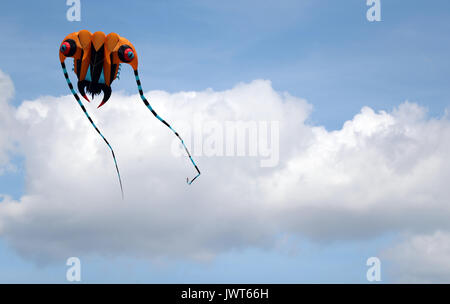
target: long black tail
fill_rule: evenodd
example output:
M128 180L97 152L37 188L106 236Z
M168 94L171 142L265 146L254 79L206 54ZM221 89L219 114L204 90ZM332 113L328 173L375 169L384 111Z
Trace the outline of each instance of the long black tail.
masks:
M180 140L188 156L195 168L197 172L197 174L193 179L189 181L188 177L186 182L190 185L193 181L199 177L201 173L193 159L183 140L177 132L163 119L157 114L151 106L150 104L145 97L142 89L141 84L137 70L134 70L134 72L141 99L142 99L147 108L151 111L153 115L170 129Z
M83 104L82 103L78 95L74 89L67 72L66 67L64 62L61 62L61 64L64 74L66 80L71 91L81 108L88 119L92 125L98 133L103 139L109 148L111 150L115 165L119 181L122 197L123 200L124 196L121 178L114 151L109 143L94 123Z

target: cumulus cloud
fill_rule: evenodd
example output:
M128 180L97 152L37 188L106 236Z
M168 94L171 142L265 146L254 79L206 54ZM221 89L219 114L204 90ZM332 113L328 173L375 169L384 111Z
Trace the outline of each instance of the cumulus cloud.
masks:
M449 228L449 206L450 190L446 185L450 175L450 163L447 156L450 151L450 125L447 119L426 118L426 110L415 104L406 102L390 113L384 112L375 113L372 109L365 107L351 121L347 121L341 130L329 132L322 127L311 127L313 136L307 147L288 160L286 166L262 181L262 189L266 194L268 204L276 205L281 217L289 213L289 220L285 221L293 229L317 238L366 237L386 232L406 229L414 231L426 231L437 227Z
M14 120L8 123L22 128L21 145L26 162L26 191L19 201L7 200L0 205L0 233L22 256L44 262L89 254L108 256L124 255L148 258L167 257L186 257L207 260L222 252L251 246L264 247L274 246L280 233L296 234L320 241L366 238L394 231L421 233L448 228L450 190L446 183L450 176L450 124L447 118L428 118L425 109L413 103L406 102L389 112L377 112L366 106L339 130L331 131L305 123L312 107L304 100L274 90L269 81L257 80L225 91L178 92L151 91L146 93L156 110L177 129L194 152L194 156L203 174L193 185L187 187L184 177L196 174L185 155L177 156L173 152L174 135L142 106L139 96L115 93L105 106L98 111L93 103L86 107L115 150L124 184L125 200L122 200L110 152L90 125L71 96L46 97L24 102L13 112ZM261 167L259 156L204 156L194 145L206 145L212 130L206 126L212 121L221 127L232 121L279 122L279 163L272 167ZM200 129L194 127L194 121L200 122Z
M96 112L96 105L86 104L97 124L114 147L124 184L125 200L121 199L118 182L110 152L83 115L71 96L41 98L23 102L15 113L16 123L23 128L22 146L26 161L26 190L19 202L7 201L0 206L0 232L23 256L44 262L72 255L94 254L109 255L127 255L147 257L177 256L207 259L222 251L237 247L269 244L273 231L265 213L260 211L261 194L256 192L256 185L252 180L261 173L270 174L275 168L260 169L258 157L195 157L203 175L191 186L186 185L185 178L196 173L186 156L175 157L172 151L173 134L152 115L141 102L138 95L126 96L116 93L106 105ZM192 146L194 128L185 134L180 126L197 119L203 122L212 121L224 124L228 121L269 121L286 119L285 128L292 127L298 131L308 132L308 128L302 124L311 108L306 102L285 94L280 95L274 91L269 81L256 81L250 84L241 84L228 91L183 92L174 94L159 91L147 92L159 114L167 119L183 135L186 142ZM286 133L279 140L287 144L292 139Z

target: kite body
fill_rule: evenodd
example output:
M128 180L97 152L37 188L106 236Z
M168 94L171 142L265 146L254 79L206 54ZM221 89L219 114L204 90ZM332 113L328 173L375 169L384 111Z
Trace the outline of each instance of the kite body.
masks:
M115 33L111 33L106 35L102 32L96 32L92 34L86 30L72 33L65 37L60 46L59 53L60 60L64 75L71 91L80 106L92 125L106 143L110 149L115 163L121 189L123 195L122 183L114 151L109 143L94 123L73 87L68 74L65 63L65 58L73 58L74 62L73 70L78 79L77 86L79 93L88 101L87 93L93 97L103 92L103 99L98 107L100 107L108 101L112 93L111 86L112 82L118 77L121 65L123 63L129 64L133 69L141 99L154 116L169 128L180 140L185 149L190 160L197 171L197 175L192 180L186 179L189 185L200 175L200 171L191 156L184 142L178 133L163 119L156 113L144 96L138 72L138 59L136 51L133 45L126 39Z
M74 71L78 79L78 91L85 99L89 101L86 95L86 91L93 96L99 94L103 91L104 97L99 107L106 103L111 95L111 85L118 75L121 63L129 63L137 72L138 60L135 48L128 40L120 36L115 33L111 33L106 36L103 32L96 32L93 34L86 30L82 30L68 35L61 44L59 57L62 63L68 57L74 58Z

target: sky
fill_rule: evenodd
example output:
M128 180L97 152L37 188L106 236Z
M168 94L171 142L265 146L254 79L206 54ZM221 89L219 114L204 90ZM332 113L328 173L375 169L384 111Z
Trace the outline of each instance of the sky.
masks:
M381 0L381 22L368 22L366 0L330 1L166 1L81 1L81 21L68 22L65 14L69 8L64 0L51 0L43 2L4 3L0 18L0 72L0 282L66 282L67 258L77 256L82 262L82 282L217 283L368 283L366 260L377 256L381 262L381 283L408 282L450 282L450 194L446 182L450 176L449 72L450 2ZM190 188L182 180L195 173L171 134L141 104L131 68L123 66L120 79L112 84L113 94L108 104L97 110L98 99L86 107L115 149L124 184L125 200L121 199L110 152L83 116L65 82L56 52L65 35L82 29L117 33L133 42L139 57L139 72L145 94L156 110L183 135L203 174ZM257 123L259 134L264 134L263 122L271 131L269 142L256 139L257 155L226 155L226 123L240 121ZM270 157L275 165L261 166ZM270 155L263 155L265 142ZM69 73L74 84L77 76ZM222 151L216 144L223 141Z

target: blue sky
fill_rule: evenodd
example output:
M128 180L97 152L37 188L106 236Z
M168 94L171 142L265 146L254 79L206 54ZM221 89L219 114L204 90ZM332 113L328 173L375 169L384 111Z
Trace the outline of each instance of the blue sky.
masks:
M151 262L142 259L128 258L117 258L91 257L81 258L82 281L86 283L202 283L299 283L367 283L365 275L367 271L366 260L375 253L386 243L387 238L368 241L363 241L339 243L323 246L311 243L305 240L291 240L301 245L300 253L291 254L284 248L275 251L258 249L236 250L219 256L212 262L197 262L182 260L176 260ZM66 272L68 268L63 260L50 266L37 266L18 257L2 243L1 248L2 256L2 275L0 279L0 283L18 283L22 282L41 283L64 282ZM382 273L383 282L389 282L389 273Z
M441 117L450 103L449 60L450 3L444 0L428 1L382 0L382 22L369 23L366 19L366 0L331 1L319 0L311 1L178 1L164 0L142 1L82 1L81 22L67 22L66 16L67 7L64 0L5 2L0 13L0 59L0 69L11 77L15 87L12 105L19 106L23 101L45 96L59 96L68 94L58 60L58 46L67 34L82 29L93 31L116 32L130 40L137 49L140 61L139 68L144 90L162 90L172 93L180 91L199 91L211 88L217 91L230 89L238 83L261 79L271 80L274 90L305 99L314 107L308 120L310 124L337 130L365 106L378 110L391 110L407 99L426 108L432 117ZM324 244L301 239L290 240L303 248L294 257L281 251L252 248L224 253L211 262L203 263L181 260L159 265L133 258L86 257L83 281L92 282L324 282L365 282L366 259L377 254L392 242L393 235L388 233L372 239ZM65 282L65 260L59 265L37 266L21 256L4 240L0 240L0 282ZM0 175L0 192L18 198L24 193L25 173L23 159L16 155L13 160L18 170ZM131 69L123 69L120 81L114 83L114 90L135 95L135 85Z
M314 105L313 122L335 130L363 106L369 104L376 109L388 109L405 100L415 101L429 108L434 115L442 112L448 102L450 92L445 83L449 68L447 57L450 47L445 38L450 26L448 22L450 4L446 1L433 1L433 5L420 1L407 1L391 0L382 2L382 22L370 23L364 17L368 8L363 0L339 1L267 1L261 6L258 1L231 2L221 3L217 1L149 1L145 3L130 1L128 10L114 14L114 9L121 6L120 2L108 1L82 1L82 22L68 22L65 18L67 7L63 1L48 1L44 4L29 2L20 9L14 4L5 4L1 13L2 37L9 47L0 50L1 57L9 59L2 62L2 69L12 77L16 87L15 103L47 94L66 94L66 88L53 85L60 79L58 62L54 60L55 47L66 34L83 28L120 33L139 47L140 67L147 89L159 89L169 91L213 89L218 90L229 88L239 82L261 78L271 80L275 89L305 98ZM133 92L132 77L123 77L117 88Z

